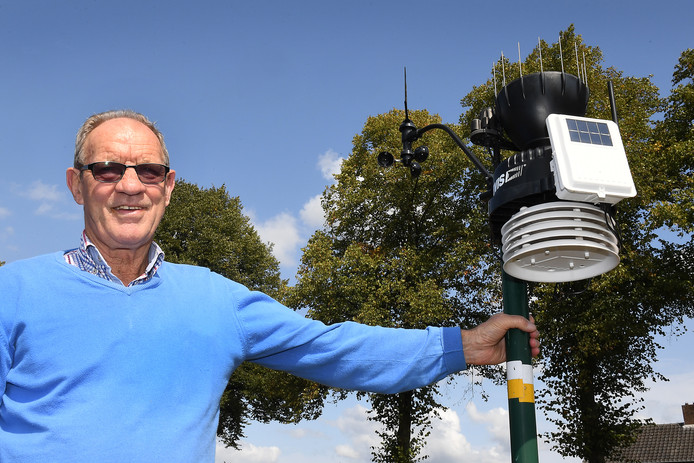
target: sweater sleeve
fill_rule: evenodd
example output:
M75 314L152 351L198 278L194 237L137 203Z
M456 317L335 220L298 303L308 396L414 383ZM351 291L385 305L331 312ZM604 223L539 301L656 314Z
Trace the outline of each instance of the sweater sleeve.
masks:
M425 386L466 368L459 327L429 328L422 330L401 329L370 326L349 322L327 325L315 320L307 319L260 293L237 290L238 316L245 340L246 359L271 368L281 370L334 387L382 393L394 393Z
M11 365L11 358L9 350L9 343L7 333L5 333L4 326L0 325L0 406L2 405L6 384L6 378Z
M10 282L7 272L0 271L0 368L0 405L2 405L6 384L6 379L12 364L13 355L10 340L12 333L14 322L15 307L11 299L16 290L16 285Z

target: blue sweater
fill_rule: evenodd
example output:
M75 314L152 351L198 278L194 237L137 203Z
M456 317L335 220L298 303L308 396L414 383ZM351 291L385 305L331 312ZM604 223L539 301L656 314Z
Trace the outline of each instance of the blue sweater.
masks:
M405 330L370 327L350 322L328 326L301 316L265 296L200 267L164 263L152 280L141 286L126 287L104 280L65 263L61 252L0 266L0 462L213 462L220 398L235 367L247 360L340 388L392 393L424 386L465 368L459 328L430 328L426 330Z

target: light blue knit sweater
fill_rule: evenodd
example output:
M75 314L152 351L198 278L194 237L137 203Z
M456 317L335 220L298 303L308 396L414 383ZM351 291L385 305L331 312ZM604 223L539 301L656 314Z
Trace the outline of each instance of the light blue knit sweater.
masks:
M459 329L397 330L346 323L329 326L304 318L262 294L247 289L204 268L164 263L154 278L142 286L122 287L65 264L62 252L0 266L0 462L213 462L220 397L233 370L245 359L341 388L391 393L424 386L465 368Z

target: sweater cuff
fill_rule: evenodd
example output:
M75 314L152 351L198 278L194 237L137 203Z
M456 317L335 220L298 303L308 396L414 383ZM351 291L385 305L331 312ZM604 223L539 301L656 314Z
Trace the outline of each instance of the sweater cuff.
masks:
M466 369L466 365L462 342L461 329L458 327L442 327L443 361L449 372L449 374L464 370Z

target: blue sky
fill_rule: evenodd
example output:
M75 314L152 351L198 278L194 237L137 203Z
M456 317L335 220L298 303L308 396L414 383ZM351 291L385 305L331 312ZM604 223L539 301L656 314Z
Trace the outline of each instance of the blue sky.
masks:
M602 48L605 63L637 77L650 76L665 95L669 89L672 71L682 50L694 46L690 27L694 4L689 0L654 2L636 1L502 1L490 2L436 1L195 1L0 1L0 151L0 260L11 261L76 245L82 227L81 212L65 188L65 170L71 163L75 131L91 113L118 108L131 108L149 115L163 130L178 176L205 187L224 185L241 200L264 240L273 242L285 277L293 277L303 244L322 221L318 199L367 118L402 105L402 69L408 67L409 108L425 108L454 123L462 111L459 100L476 85L487 79L500 52L516 60L518 43L524 57L541 38L552 43L572 22L587 43ZM220 460L287 462L330 459L336 462L368 462L369 426L363 419L363 403L352 402L329 408L319 422L286 427L252 425L243 452L220 455ZM489 403L466 392L465 383L447 388L452 412L438 428L431 452L433 461L508 461L504 389L494 389ZM694 382L690 355L694 346L691 333L678 340L665 339L658 367L674 381L656 387L647 400L647 414L660 422L681 421L680 404L694 399L682 385ZM558 461L556 455L543 452L543 461ZM459 456L445 454L458 448Z

